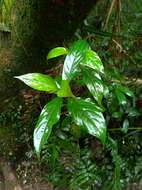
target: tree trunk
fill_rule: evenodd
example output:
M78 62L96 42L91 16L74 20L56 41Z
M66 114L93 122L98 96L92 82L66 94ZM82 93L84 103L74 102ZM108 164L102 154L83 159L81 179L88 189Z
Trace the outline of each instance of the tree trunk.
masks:
M89 12L94 5L96 4L97 0L90 0L89 2L84 0L51 0L17 0L15 6L15 19L13 22L13 31L14 45L13 43L16 65L18 74L27 71L29 72L39 70L39 68L44 68L41 66L45 65L46 59L46 55L49 49L59 45L63 45L63 42L70 39L77 28L81 26L83 20Z

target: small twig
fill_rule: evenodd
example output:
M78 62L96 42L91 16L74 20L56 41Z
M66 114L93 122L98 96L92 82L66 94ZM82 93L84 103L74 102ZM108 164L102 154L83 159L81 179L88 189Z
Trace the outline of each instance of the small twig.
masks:
M85 40L90 40L91 38L95 38L96 37L95 34L90 34L86 36Z
M133 57L128 54L127 52L122 46L119 42L114 39L112 39L112 42L114 42L120 50L120 52L124 53L137 68L137 63L136 62L133 58ZM131 83L135 83L137 81L137 77L136 76L135 80L131 81Z
M127 138L129 136L133 135L138 132L142 130L136 130L134 131L133 131L127 134L123 137L123 139Z
M115 0L113 0L109 9L106 19L104 26L104 30L108 29L107 28L110 17L115 3Z
M129 55L119 42L118 42L114 39L111 40L119 47L120 51L121 52L122 52L127 56L128 56L130 60L135 64L133 65L137 65L136 61Z
M127 129L129 130L142 130L142 127L131 127L129 128ZM122 131L122 128L114 128L112 129L107 129L110 131Z

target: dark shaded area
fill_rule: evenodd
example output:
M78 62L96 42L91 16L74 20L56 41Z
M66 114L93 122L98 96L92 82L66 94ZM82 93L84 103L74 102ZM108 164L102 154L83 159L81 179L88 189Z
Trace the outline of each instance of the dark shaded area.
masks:
M20 1L18 0L15 5L16 18L13 31L13 38L15 42L13 43L17 72L18 73L22 73L26 70L31 71L35 71L40 68L40 69L45 67L46 57L48 50L56 46L62 46L64 41L69 40L73 35L76 29L81 26L83 20L87 15L87 14L96 3L96 0L85 1L79 0L67 0L69 1L61 0L54 0L56 1L50 0L47 1L43 0L28 0Z

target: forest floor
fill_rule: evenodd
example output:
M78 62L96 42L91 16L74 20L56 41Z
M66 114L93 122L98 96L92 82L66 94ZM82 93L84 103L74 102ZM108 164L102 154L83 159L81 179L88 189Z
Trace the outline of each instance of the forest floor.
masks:
M1 161L0 164L1 168L0 166L0 190L53 190L53 188L51 184L47 183L41 181L41 177L40 176L35 176L38 172L38 175L40 171L33 170L31 171L26 171L26 168L24 171L24 169L19 172L22 172L23 174L23 178L26 178L24 179L19 179L16 172L12 167L10 163L11 162ZM32 165L32 163L28 162L23 162L25 163L21 163L21 167L23 167L23 165ZM31 174L30 179L26 179L27 172L30 172ZM33 176L32 174L33 172Z
M23 158L23 148L18 145L15 145L16 140L15 142L16 136L15 138L15 133L12 132L10 125L8 126L1 126L1 122L0 125L0 178L0 190L51 190L53 189L52 185L47 182L43 179L43 174L45 175L45 171L41 171L44 170L39 166L38 161L36 158L32 158L32 160L28 160ZM10 72L13 65L13 60L11 50L10 48L0 48L0 94L1 92L0 101L0 113L2 113L6 108L12 100L11 100L13 97L13 93L11 88L8 87L11 85L11 79L10 81L6 79ZM17 155L13 155L13 151L14 152L18 150ZM11 113L11 110L8 110L9 114ZM10 105L14 107L12 104Z

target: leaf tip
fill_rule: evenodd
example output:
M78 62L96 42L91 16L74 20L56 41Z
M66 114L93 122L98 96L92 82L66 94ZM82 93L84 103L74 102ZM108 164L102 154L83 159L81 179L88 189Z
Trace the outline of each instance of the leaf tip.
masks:
M15 79L17 79L21 80L20 76L14 76Z

